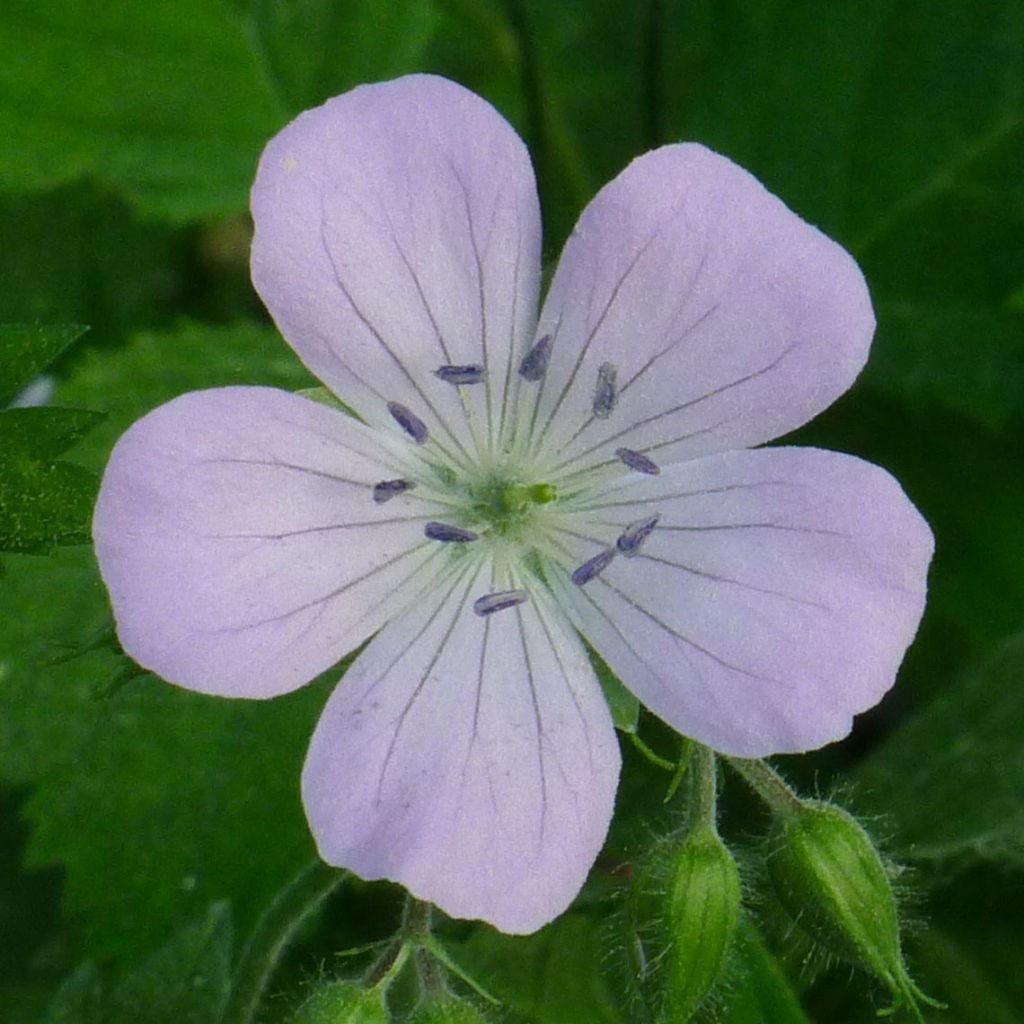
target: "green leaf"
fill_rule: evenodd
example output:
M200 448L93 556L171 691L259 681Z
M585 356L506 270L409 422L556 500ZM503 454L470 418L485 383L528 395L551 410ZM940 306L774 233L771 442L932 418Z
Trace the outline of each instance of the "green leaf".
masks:
M619 680L596 651L587 643L588 653L611 713L614 727L626 733L637 733L640 705L638 700Z
M567 1021L579 1020L592 1024L617 1024L621 1021L601 967L601 949L598 924L582 914L567 913L533 935L522 937L507 936L485 927L478 928L468 940L452 949L454 958L472 976L504 1003L540 1024L563 1024Z
M95 475L77 465L53 460L105 417L101 414L83 410L42 408L19 408L0 411L0 550L33 553L47 552L58 545L85 543L89 538L89 527L97 486Z
M96 967L90 962L86 962L61 983L49 1004L43 1024L106 1024L103 1013L101 981Z
M895 829L893 852L904 861L959 864L981 858L1024 867L1024 744L1024 704L1019 697L1024 673L1024 633L1018 633L1002 644L992 656L954 681L937 699L902 726L864 764L859 774L860 805L866 810L883 816Z
M92 433L82 446L83 460L96 469L101 469L118 435L134 420L156 406L188 390L231 385L269 385L294 390L316 386L318 382L308 373L275 330L254 324L241 323L223 328L186 322L174 329L140 332L119 352L88 350L76 364L69 378L58 387L55 398L63 403L88 406L108 413L108 422Z
M102 345L123 337L142 323L149 324L166 320L171 309L179 316L183 298L193 303L198 298L192 241L183 231L151 223L143 224L126 202L95 186L83 183L46 193L14 196L0 193L0 308L5 319L22 323L81 323L91 325L90 344Z
M65 910L84 929L85 955L127 963L217 899L230 899L240 927L248 930L269 900L314 854L299 799L298 781L305 750L323 702L341 671L328 672L321 683L273 701L230 701L193 694L139 672L130 661L94 639L109 627L107 599L89 551L67 548L46 561L8 555L4 599L20 612L0 622L0 773L16 782L35 786L23 813L34 828L27 853L30 866L61 864L65 871ZM39 638L61 640L62 659L46 668L40 661L54 650Z
M1005 426L1024 409L1024 314L970 305L907 303L886 306L879 309L880 335L869 365L868 380L878 391L920 407L937 406L965 417L972 417L993 430Z
M721 1024L810 1024L793 990L779 965L750 921L742 921L734 952L735 963L732 968L741 973L727 1002Z
M218 0L149 0L145 3L111 4L96 0L7 0L0 28L0 186L11 191L37 191L91 174L121 191L149 215L180 221L243 210L261 148L283 121L283 112L255 61L245 21Z
M799 213L850 247L861 262L878 305L880 330L864 379L871 387L943 410L956 409L998 427L1020 408L1024 391L1019 370L1024 349L1019 316L1010 317L1012 298L1024 278L1024 196L1020 172L1024 156L1024 14L1018 0L915 0L895 5L888 0L848 0L824 18L815 0L741 0L725 5L672 5L686 12L687 35L704 42L666 51L669 121L681 134L710 143L754 172Z
M82 922L88 955L128 961L219 899L230 899L240 928L248 930L271 897L312 857L312 846L298 797L298 777L308 741L326 693L340 672L328 673L324 683L271 702L228 701L192 694L137 672L113 647L107 597L90 551L67 549L47 561L8 555L3 602L19 614L0 617L0 772L16 783L36 786L24 813L35 828L28 855L35 864L62 864L66 872L65 909ZM103 407L110 418L81 441L76 456L91 469L101 470L118 435L140 414L192 387L234 384L309 385L312 380L273 330L252 326L210 329L188 324L175 331L141 334L123 351L85 351L66 382L58 384L58 399Z
M203 921L186 927L131 974L113 994L106 1018L107 1024L218 1024L228 995L232 949L232 930L231 917L226 903L212 905Z
M297 112L320 103L364 81L380 81L419 69L424 51L440 21L434 0L348 0L343 4L330 0L252 0L252 21L268 67L290 111Z
M15 396L52 362L73 342L87 331L87 327L76 325L46 326L35 325L0 325L0 408L9 404Z

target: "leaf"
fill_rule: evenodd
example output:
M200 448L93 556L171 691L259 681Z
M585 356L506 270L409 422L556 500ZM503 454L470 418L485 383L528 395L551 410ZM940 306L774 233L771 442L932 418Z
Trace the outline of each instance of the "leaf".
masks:
M139 948L151 947L214 900L231 899L239 925L247 931L272 895L312 857L312 844L299 801L298 779L306 747L326 694L341 672L328 673L321 684L274 701L229 701L193 694L138 672L126 658L92 640L108 623L107 598L88 550L68 549L45 561L8 556L4 596L20 614L0 624L0 772L15 781L35 785L23 812L34 828L27 853L30 866L61 864L66 872L65 909L84 928L86 956L130 962ZM47 651L39 636L93 649L45 669L37 663Z
M10 404L17 394L51 363L73 342L87 331L87 327L76 325L46 326L14 324L10 325L0 325L0 408Z
M972 417L993 430L1004 427L1024 410L1024 314L975 306L919 303L890 305L879 309L881 329L870 364L868 380L880 392L924 408L935 405L965 417Z
M0 28L0 139L0 186L11 191L36 192L91 174L122 192L149 215L177 222L243 210L260 149L283 121L283 112L255 61L244 19L217 0L150 0L146 3L111 4L96 0L7 0Z
M486 927L479 927L470 938L452 949L455 960L475 979L504 1003L540 1024L564 1024L568 1021L585 1021L589 1024L619 1024L620 1018L602 972L598 925L582 914L567 913L533 935L522 937L507 936Z
M98 481L93 474L77 465L53 460L104 418L103 414L83 410L42 408L18 408L0 411L0 550L33 553L48 552L58 545L85 543L89 538L89 526Z
M240 928L248 930L271 896L311 858L311 842L298 798L298 777L308 740L327 691L341 673L328 673L322 684L271 702L230 701L194 695L142 674L112 646L108 600L90 551L67 549L45 562L13 554L5 560L4 603L19 614L0 616L0 774L35 788L24 814L35 828L28 852L33 864L62 864L66 872L65 910L82 921L87 955L126 962L219 899L230 899ZM302 386L311 380L273 330L249 326L217 329L186 325L176 331L142 334L122 351L84 352L69 380L57 386L59 398L103 406L110 418L81 441L77 455L90 469L101 470L117 435L136 417L190 387L239 383Z
M348 0L343 5L331 0L252 0L252 18L255 32L270 71L290 111L297 112L320 103L365 81L379 81L420 69L422 55L440 20L433 0Z
M626 733L637 733L640 706L638 699L622 683L593 648L587 643L587 651L608 705L615 728Z
M882 815L895 829L893 852L903 860L960 866L971 860L992 860L1024 868L1024 745L1024 702L1020 698L1024 672L1024 632L1010 637L987 660L962 674L940 696L890 736L886 743L864 763L859 775L861 805L866 811Z
M1024 278L1024 199L1020 171L1024 157L1024 14L1018 0L981 0L966 6L958 0L848 0L824 18L815 0L740 0L724 5L671 5L686 12L687 36L704 42L666 50L668 121L680 135L704 141L744 164L802 215L849 246L861 262L877 302L881 328L864 378L871 387L940 409L956 408L989 426L1001 426L1023 403L1020 362L1024 351L1019 316L1011 316L1012 298Z
M735 948L733 969L741 972L732 993L728 998L721 1024L810 1024L780 966L768 949L752 924L745 920L741 924Z
M106 1024L103 1014L101 981L96 967L90 962L85 962L61 983L49 1004L42 1024Z
M106 1024L218 1024L228 996L232 948L232 930L231 917L226 903L212 905L203 921L185 928L129 976L113 994L105 1020Z
M24 323L82 323L91 325L89 343L102 345L124 337L140 323L152 324L165 320L171 307L179 314L183 300L195 302L197 276L192 262L193 248L182 231L149 223L144 225L125 202L93 185L82 183L46 193L14 196L0 193L0 308L5 319Z

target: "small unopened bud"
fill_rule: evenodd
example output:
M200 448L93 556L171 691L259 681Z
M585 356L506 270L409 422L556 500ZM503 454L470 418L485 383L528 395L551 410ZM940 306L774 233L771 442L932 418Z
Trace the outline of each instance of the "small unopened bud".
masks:
M334 981L318 989L306 1000L291 1019L291 1024L387 1024L391 1019L385 1003L383 990L376 988L368 989L350 981Z
M408 1024L487 1024L487 1018L472 1005L448 994L439 998L432 998L420 1004L409 1019Z
M660 1020L686 1023L714 991L737 929L741 904L740 878L736 862L712 825L704 823L689 831L682 839L675 838L664 841L637 877L627 911L629 949L634 977L630 980Z
M910 979L902 955L897 905L886 869L872 841L857 821L841 807L821 801L804 801L799 808L781 820L777 845L770 860L770 871L776 889L786 910L812 938L833 954L872 973L890 990L896 1006L904 1005L919 1018L916 1001L931 1002Z

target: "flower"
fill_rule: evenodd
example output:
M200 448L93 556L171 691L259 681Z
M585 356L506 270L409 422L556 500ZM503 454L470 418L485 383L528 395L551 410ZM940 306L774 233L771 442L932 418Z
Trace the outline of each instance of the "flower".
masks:
M813 748L846 734L853 716L886 692L921 617L932 535L894 480L880 469L840 453L758 445L806 422L848 388L864 363L875 324L866 287L854 260L728 160L694 144L670 145L639 157L592 200L569 239L538 319L541 228L533 173L523 143L487 102L443 78L418 75L356 89L298 117L266 146L253 190L253 281L284 336L307 366L362 419L296 395L254 386L187 393L150 413L120 438L107 467L95 515L95 545L125 651L170 682L208 694L266 698L298 688L372 636L326 704L302 776L304 805L322 857L368 878L391 878L455 916L486 919L507 932L531 932L561 912L578 891L607 833L620 764L612 720L580 637L582 633L647 707L681 732L724 752L748 757Z

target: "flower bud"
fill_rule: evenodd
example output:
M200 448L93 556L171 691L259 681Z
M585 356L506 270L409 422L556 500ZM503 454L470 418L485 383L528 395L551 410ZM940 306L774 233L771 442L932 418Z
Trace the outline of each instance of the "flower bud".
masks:
M786 910L812 938L838 957L869 970L891 991L896 1005L906 1004L915 1012L917 998L930 1003L909 978L903 961L896 901L883 862L866 832L850 814L838 806L820 801L806 801L781 821L777 846L769 862L773 883Z
M710 995L719 978L738 924L741 900L739 873L735 861L711 824L705 824L688 831L682 839L665 840L638 876L626 911L633 979L645 1001L654 1008L659 1019L685 1024ZM650 994L652 980L656 985L656 995Z
M334 981L316 990L299 1009L291 1020L291 1024L388 1024L391 1018L385 1003L383 991L375 988L371 990L350 981Z
M409 1020L409 1024L487 1024L487 1019L472 1005L448 994L441 997L429 999L420 1004Z

